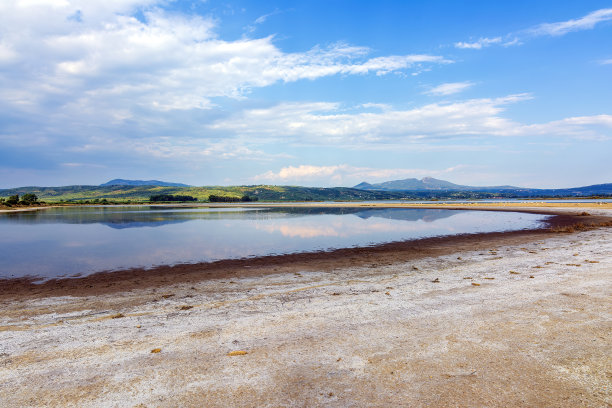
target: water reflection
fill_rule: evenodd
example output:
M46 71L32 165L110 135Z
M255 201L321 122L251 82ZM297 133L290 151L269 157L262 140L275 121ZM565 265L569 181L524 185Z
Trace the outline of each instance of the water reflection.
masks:
M398 220L413 221L422 220L428 222L449 217L454 213L445 210L427 209L374 209L346 208L216 208L196 207L192 208L152 207L67 207L42 211L7 213L0 216L0 226L4 223L31 224L87 224L98 223L115 229L150 227L156 227L196 220L262 220L278 218L303 217L318 215L346 215L351 214L363 219L377 217Z
M232 208L106 207L73 207L34 212L10 213L0 215L0 278L33 275L47 278L133 267L149 267L162 264L190 263L223 259L369 245L386 242L449 234L508 230L534 227L543 217L533 214L427 209L299 208L260 208L250 209Z

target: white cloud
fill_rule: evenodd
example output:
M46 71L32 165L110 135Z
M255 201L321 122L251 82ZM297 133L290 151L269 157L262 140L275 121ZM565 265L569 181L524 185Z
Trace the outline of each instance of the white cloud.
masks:
M59 164L64 167L75 168L91 167L92 168L107 168L107 166L98 164L90 163L67 162Z
M398 138L402 140L415 140L457 135L482 134L493 134L514 126L512 122L500 116L504 109L504 105L526 99L530 95L512 95L504 98L488 99L475 99L451 103L435 103L407 110L388 109L381 112L366 112L346 113L338 103L284 103L269 108L246 110L228 118L211 124L211 128L218 130L231 131L243 136L264 135L286 138L296 137L305 142L328 143L363 143Z
M7 44L0 42L0 66L4 63L8 63L12 62L16 59L18 54L17 53L12 47Z
M334 176L341 171L346 169L347 165L327 166L300 165L296 167L292 166L282 168L277 174L271 171L255 177L255 179L278 180L292 180L309 179Z
M378 103L365 103L360 105L360 107L366 109L383 110L383 111L387 110L392 109L392 106L388 104Z
M476 41L470 42L455 42L454 47L464 49L481 49L493 45L511 46L516 45L521 45L528 37L551 36L561 36L571 32L592 29L598 24L604 22L612 20L612 8L607 8L594 11L580 18L554 23L544 23L518 32L492 38L482 37Z
M482 38L482 37L476 41L472 42L456 42L455 45L456 48L467 49L481 49L489 46L493 44L498 44L502 42L502 37L488 38Z
M280 153L275 154L265 152L252 143L238 139L228 139L214 140L183 137L179 138L171 137L151 137L144 139L129 139L116 136L114 137L91 137L83 144L71 147L67 151L78 154L89 153L101 154L105 153L112 154L124 154L128 152L135 156L167 162L173 162L196 167L211 161L233 160L267 162L276 159L295 159L291 155Z
M530 34L538 36L542 35L555 36L559 36L564 35L570 32L590 29L594 28L596 24L603 22L612 20L612 8L602 9L590 13L583 17L566 21L553 23L545 23L528 30Z
M605 140L611 139L612 135L612 115L603 114L599 115L574 117L566 118L541 124L524 125L516 129L509 129L508 134L529 135L559 135L572 137L580 139Z
M285 53L274 44L272 37L227 41L217 38L215 21L209 18L166 13L155 5L165 3L160 0L120 0L101 2L70 0L59 2L37 0L26 2L0 2L0 65L5 67L0 83L0 98L13 108L23 108L19 101L28 100L31 111L43 105L56 106L54 114L59 111L69 115L95 110L97 117L113 116L116 109L132 113L124 116L137 119L137 111L142 109L168 111L175 110L208 109L214 105L213 99L219 97L241 98L253 88L268 86L278 82L289 82L341 74L346 75L372 74L381 75L412 68L417 69L424 64L450 63L438 55L399 55L368 58L369 49L339 43L325 48L317 47L305 52ZM131 15L137 10L143 11L144 22Z
M524 44L523 43L518 37L515 37L511 39L508 39L504 42L501 45L505 47L515 46L520 45ZM510 36L506 36L508 37L512 37L511 34Z
M234 138L227 143L221 141L226 134L209 134L208 124L227 114L223 109L214 109L225 102L225 98L244 99L252 89L285 82L316 79L336 75L382 75L409 70L419 71L432 64L444 64L452 62L436 55L401 55L371 56L369 48L340 43L324 47L316 46L303 52L285 52L276 46L273 36L262 38L242 38L230 41L219 38L216 19L168 12L163 9L167 0L108 0L103 2L83 0L30 0L26 1L0 1L0 121L3 125L0 134L2 145L12 145L12 136L20 146L37 145L60 152L129 152L165 160L197 161L237 157L252 160L271 160L280 156L262 152L259 137L251 141ZM61 160L69 163L81 161L71 156Z
M255 31L256 30L258 25L265 23L268 18L281 13L281 11L277 9L270 13L262 15L256 19L254 21L252 24L247 26L246 30L251 33Z
M467 81L463 82L445 83L435 87L424 93L431 95L439 95L444 96L459 93L473 86L474 83Z
M271 14L267 14L259 17L253 22L256 24L261 24L265 22L266 20Z
M364 104L354 107L328 102L286 103L231 113L236 105L214 110L228 98L243 99L254 89L279 83L341 75L382 75L407 71L419 72L432 66L452 62L440 56L424 54L375 56L369 48L340 43L299 52L285 52L277 46L273 37L226 40L219 37L216 19L164 11L165 0L24 0L0 2L0 111L2 147L29 146L44 149L59 157L65 152L74 154L57 159L65 168L88 162L78 154L126 154L195 166L221 159L274 160L288 155L265 153L265 143L328 145L384 149L395 144L430 149L440 145L429 141L454 138L461 149L464 136L563 135L574 137L605 137L610 134L609 115L569 118L542 124L522 124L509 119L504 113L507 105L525 99L527 95L431 104L404 109L382 104ZM473 85L465 82L444 84L430 90L433 94L450 95ZM493 44L504 45L508 41L496 37L477 40L481 47Z
M612 65L612 59L609 59L601 61L601 65Z
M463 138L467 136L546 136L584 138L608 138L612 127L612 115L585 116L538 124L522 124L506 118L503 114L507 105L531 98L527 93L499 98L472 99L450 103L434 103L407 110L387 109L375 112L348 112L338 103L285 103L267 108L246 110L211 124L210 128L228 134L232 134L245 138L260 138L268 140L281 140L286 143L293 141L297 143L319 145L364 146L389 143L426 143L448 138Z

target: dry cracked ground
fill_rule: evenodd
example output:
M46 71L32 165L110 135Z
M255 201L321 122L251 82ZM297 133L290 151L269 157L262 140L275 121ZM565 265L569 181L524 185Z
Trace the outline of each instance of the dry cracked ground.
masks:
M511 247L498 247L403 263L326 271L270 275L258 278L214 280L91 297L56 297L0 303L0 407L226 407L398 406L413 407L612 407L612 227L578 233L553 235L544 240Z

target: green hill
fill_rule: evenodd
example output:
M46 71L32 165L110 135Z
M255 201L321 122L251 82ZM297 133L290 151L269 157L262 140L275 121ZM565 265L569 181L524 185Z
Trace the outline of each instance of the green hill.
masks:
M459 190L389 190L367 189L368 183L363 183L356 188L346 188L342 187L328 188L262 185L248 186L212 186L194 187L139 185L106 185L101 186L83 185L56 187L23 187L0 190L0 198L6 198L13 195L35 194L39 200L49 203L98 203L102 202L121 203L141 203L149 202L150 197L157 195L190 196L201 202L208 202L210 196L234 198L230 201L238 201L246 195L252 200L285 202L298 201L360 201L405 199L422 200L460 200L502 198L569 197L607 196L612 195L612 184L607 184L568 189L551 190L535 189L497 189L473 191Z
M208 201L209 196L233 197L238 199L246 195L260 201L327 201L332 200L350 201L396 199L404 197L403 193L361 190L349 188L317 188L286 186L272 186L268 185L223 187L219 186L189 187L147 186L133 186L121 185L101 186L73 185L75 186L51 187L24 187L0 190L0 197L6 197L17 194L22 195L28 193L36 194L39 199L50 203L65 202L100 201L100 200L117 201L147 202L152 195L166 194L171 195L187 195L204 202Z

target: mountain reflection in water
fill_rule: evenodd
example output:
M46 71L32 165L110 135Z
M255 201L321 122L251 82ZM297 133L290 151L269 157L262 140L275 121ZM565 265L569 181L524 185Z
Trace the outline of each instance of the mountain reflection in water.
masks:
M387 242L444 235L529 228L537 226L544 216L532 214L432 209L371 208L313 208L303 207L249 208L119 207L68 207L38 211L0 214L0 278L33 275L48 278L136 267L150 267L163 264L192 263L227 259L373 245Z
M129 228L156 227L196 220L260 220L276 218L297 217L303 217L319 215L354 215L363 219L377 217L396 220L415 221L421 220L428 222L449 217L454 214L446 210L428 209L399 209L395 208L385 209L333 208L210 208L203 207L185 208L134 207L67 207L41 211L8 213L0 218L0 223L41 224L55 224L59 223L74 224L90 224L95 223L118 229Z

